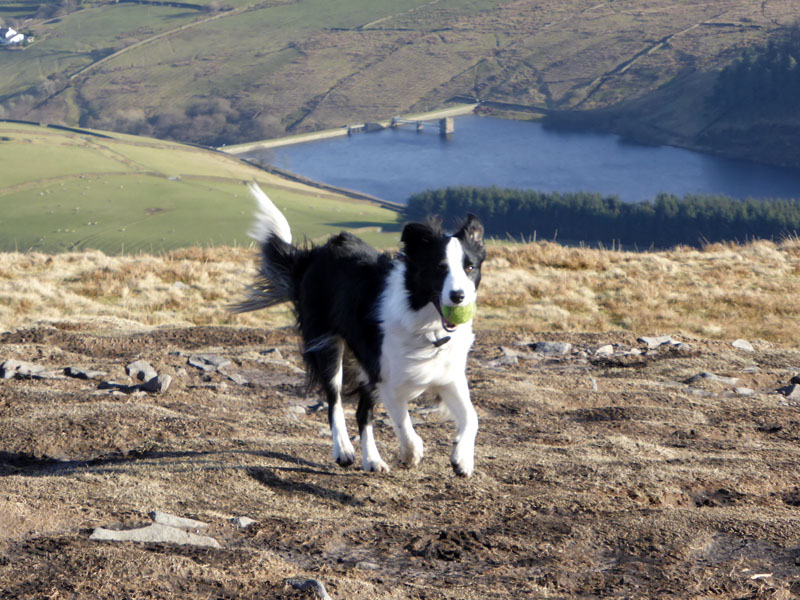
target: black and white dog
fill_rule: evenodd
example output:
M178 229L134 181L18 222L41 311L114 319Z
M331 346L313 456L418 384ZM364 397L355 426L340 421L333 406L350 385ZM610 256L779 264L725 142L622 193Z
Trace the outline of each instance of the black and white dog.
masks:
M471 321L455 326L442 316L442 305L466 305L475 301L485 254L482 224L472 214L454 236L446 235L436 222L406 224L401 234L402 253L394 258L377 250L346 231L334 236L321 246L299 247L293 244L288 221L258 186L252 183L249 189L259 204L252 235L261 245L262 260L259 275L246 300L233 309L241 313L289 301L294 304L310 384L320 384L327 399L335 462L347 466L355 461L355 452L347 432L341 398L343 386L343 356L346 348L358 362L354 385L359 397L357 415L364 471L389 471L377 450L372 427L373 407L379 398L392 419L406 465L417 465L423 457L423 442L414 430L408 411L409 402L427 390L436 393L456 419L457 432L450 460L457 475L470 476L474 468L474 446L478 425L477 416L471 402L465 371L467 355L474 339Z

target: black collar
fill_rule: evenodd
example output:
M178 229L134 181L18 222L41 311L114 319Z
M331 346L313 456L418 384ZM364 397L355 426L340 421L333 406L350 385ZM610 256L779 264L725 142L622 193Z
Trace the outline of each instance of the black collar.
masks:
M434 347L438 348L450 341L451 337L452 336L444 336L444 337L434 340L432 343Z

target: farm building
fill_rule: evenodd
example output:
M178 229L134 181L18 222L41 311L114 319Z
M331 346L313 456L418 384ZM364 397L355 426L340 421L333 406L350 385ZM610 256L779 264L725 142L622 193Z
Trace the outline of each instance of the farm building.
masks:
M25 36L11 28L0 28L0 44L9 45L16 44L20 44L25 40Z

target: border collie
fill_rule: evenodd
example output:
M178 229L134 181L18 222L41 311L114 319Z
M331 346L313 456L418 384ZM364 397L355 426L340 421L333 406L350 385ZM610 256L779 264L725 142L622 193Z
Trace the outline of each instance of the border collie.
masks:
M455 235L446 235L437 221L406 224L401 234L402 252L395 257L380 252L346 231L332 237L323 245L294 246L288 221L255 183L248 186L257 203L256 222L250 235L261 244L261 264L257 281L250 287L248 297L232 309L242 313L286 302L292 302L302 340L302 352L307 368L309 387L320 385L327 400L334 459L342 467L354 463L355 451L347 432L341 398L343 387L343 357L346 350L355 358L356 367L352 385L359 397L356 415L360 436L363 470L372 472L389 471L375 444L372 421L374 405L380 398L389 414L401 446L403 461L411 467L423 458L423 442L413 428L408 411L409 402L427 390L436 394L456 419L457 431L450 460L456 474L470 477L474 468L474 444L478 427L477 416L470 399L465 371L467 355L474 340L471 321L456 326L442 316L442 305L457 306L475 302L485 253L482 224L471 213Z

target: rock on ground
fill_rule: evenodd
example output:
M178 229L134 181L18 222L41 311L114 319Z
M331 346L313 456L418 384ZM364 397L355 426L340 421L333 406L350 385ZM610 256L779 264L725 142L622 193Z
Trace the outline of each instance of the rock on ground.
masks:
M300 579L288 579L287 582L292 588L302 591L312 590L320 600L332 600L323 583L316 579L308 579L304 580Z
M146 382L156 377L157 373L150 363L144 360L138 360L129 364L125 368L126 374L142 382Z
M644 336L637 339L637 341L646 345L649 349L653 349L665 344L674 345L677 343L668 334L663 336L645 337Z
M800 384L790 384L790 385L779 388L778 391L789 399L794 400L800 400Z
M156 510L150 513L151 519L156 523L172 527L183 529L204 529L208 527L208 524L200 521L184 517L180 517L164 512Z
M532 349L536 352L547 355L556 356L564 356L570 353L572 349L572 344L565 342L556 342L544 341L542 342L537 342L531 345Z
M736 385L740 378L735 377L728 377L720 376L710 372L702 372L693 376L686 380L686 383L691 384L703 381L707 381L725 384L728 385Z
M34 377L40 374L45 370L44 367L27 362L14 359L9 359L0 364L0 378L5 379Z
M215 371L231 364L231 361L216 354L207 353L190 356L187 362L190 365L207 372Z
M96 541L130 541L144 543L169 543L181 545L188 545L202 547L220 548L220 544L214 539L208 536L199 535L177 528L158 523L154 523L145 527L127 530L114 530L102 528L96 528L89 538Z
M64 369L64 373L66 376L84 380L99 379L104 377L108 374L104 371L88 369L84 369L72 366L69 366Z

